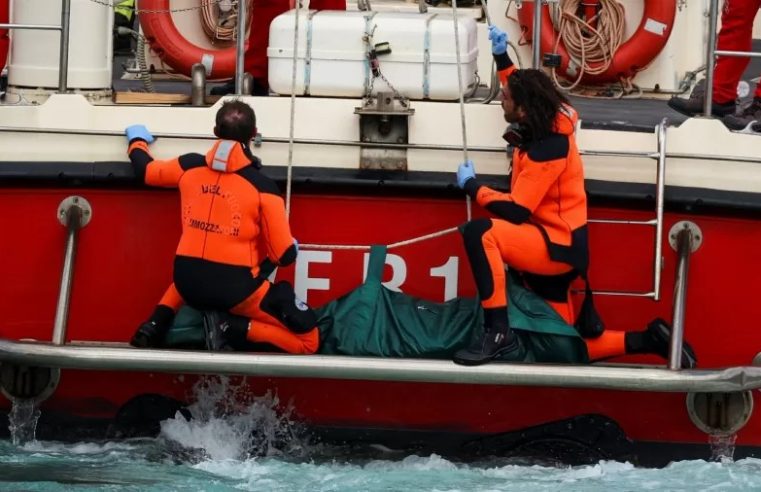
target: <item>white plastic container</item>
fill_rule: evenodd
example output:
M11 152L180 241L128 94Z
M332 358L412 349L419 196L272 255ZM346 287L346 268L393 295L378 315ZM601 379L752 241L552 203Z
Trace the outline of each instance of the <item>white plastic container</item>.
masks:
M70 29L67 87L77 89L107 89L111 87L113 9L88 0L71 0ZM12 30L10 56L8 67L9 75L9 85L33 88L58 88L60 31ZM57 0L11 0L11 22L21 24L60 25L62 2Z
M367 32L372 32L372 45L385 42L390 45L391 53L378 56L380 71L403 96L413 99L453 100L459 97L453 16L449 15L389 12L385 13L329 11L300 12L298 57L296 73L296 93L302 95L349 97L364 96L369 79L373 78L367 63L367 44L363 39ZM294 27L294 10L276 17L271 24L268 53L270 89L280 94L291 94ZM465 94L472 92L476 83L477 49L476 21L461 15L458 20L463 85ZM384 81L377 77L373 84L373 93L390 90Z

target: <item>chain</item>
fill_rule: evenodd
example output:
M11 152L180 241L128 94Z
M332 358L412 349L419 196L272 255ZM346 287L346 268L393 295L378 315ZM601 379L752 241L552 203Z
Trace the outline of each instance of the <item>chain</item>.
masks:
M379 72L379 76L387 85L391 89L393 93L395 98L397 98L402 106L407 107L409 103L408 99L401 94L391 83L385 76L382 72ZM371 85L372 88L372 82Z
M146 13L147 14L157 13L176 12L184 12L188 11L199 10L209 5L219 4L221 0L203 0L198 6L174 9L159 10L139 9L135 9L136 14ZM90 2L105 6L113 9L116 5L106 0L89 0ZM235 3L237 4L237 0Z
M380 70L380 63L375 52L373 37L377 25L374 25L371 32L365 32L363 39L367 46L367 53L370 73L369 82L365 96L368 103L372 103L373 99L373 92L375 79L380 78L391 90L395 98L399 100L400 104L404 107L409 107L409 100L399 92Z

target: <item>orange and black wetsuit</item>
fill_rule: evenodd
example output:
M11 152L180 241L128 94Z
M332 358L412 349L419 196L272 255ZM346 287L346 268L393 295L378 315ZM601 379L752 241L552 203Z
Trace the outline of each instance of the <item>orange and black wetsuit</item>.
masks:
M147 143L140 139L132 139L128 150L130 159L137 173L147 185L179 188L181 199L182 234L176 252L174 267L174 282L162 299L161 304L177 309L183 301L198 309L227 311L250 319L247 337L250 342L269 343L289 353L314 353L318 347L319 339L313 312L295 299L292 287L283 281L273 285L260 274L260 266L266 259L281 267L295 262L297 250L287 219L283 200L275 183L259 171L261 164L242 143L229 140L218 140L206 155L191 153L167 160L154 160L149 152Z
M585 271L588 261L587 234L587 206L582 162L573 136L578 115L570 106L564 106L557 114L551 134L539 140L528 139L513 150L511 188L509 193L500 192L479 184L476 179L467 180L464 190L480 205L492 213L496 218L473 220L463 227L464 241L481 301L489 320L489 311L496 309L502 311L507 304L504 263L535 278L537 285L544 285L548 301L567 319L572 318L567 301L569 290L553 288L553 282L542 282L545 277L568 279L566 287L578 272ZM501 81L506 84L508 76L516 70L506 55L496 56Z
M528 138L513 150L510 193L499 192L482 185L474 178L466 182L465 191L480 205L493 214L495 218L473 220L462 227L465 245L485 315L485 322L510 322L505 317L507 301L504 263L520 272L525 284L549 303L567 323L573 325L576 317L570 297L570 284L581 275L586 277L589 259L587 223L587 200L584 184L583 164L577 146L574 133L578 118L576 110L565 104L557 113L551 134L539 140ZM606 330L594 338L585 339L590 359L594 361L631 353L643 353L642 333ZM500 80L503 86L517 69L506 54L495 55Z

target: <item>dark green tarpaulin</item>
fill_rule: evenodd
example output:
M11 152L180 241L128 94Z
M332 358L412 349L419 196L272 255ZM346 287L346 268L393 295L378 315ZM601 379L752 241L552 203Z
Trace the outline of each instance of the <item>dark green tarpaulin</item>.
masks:
M375 245L371 250L366 281L356 289L316 310L321 341L320 354L341 355L448 359L482 330L483 313L477 300L472 298L457 298L444 303L435 303L390 290L382 285L381 281L387 248ZM528 362L553 362L582 363L589 362L585 344L575 329L567 324L546 302L530 291L511 281L508 286L510 323L520 338L522 350L510 359ZM187 347L204 343L201 314L186 307L179 312L167 338L167 345Z

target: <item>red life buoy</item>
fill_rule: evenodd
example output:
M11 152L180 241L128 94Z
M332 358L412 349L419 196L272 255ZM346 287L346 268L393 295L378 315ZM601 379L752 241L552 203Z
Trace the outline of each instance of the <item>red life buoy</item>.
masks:
M636 32L618 48L608 69L599 74L584 74L583 81L589 83L608 83L631 77L644 68L659 54L670 37L676 15L677 0L644 0L644 10L642 20ZM541 42L542 53L554 52L558 34L555 30L550 13L549 6L543 6ZM534 12L533 2L524 2L522 7L518 12L519 21L527 39L532 39L533 12ZM561 42L556 49L562 60L557 72L572 81L579 75L569 72L570 56Z
M4 68L6 64L9 50L9 41L8 30L4 29L0 29L0 71ZM5 23L9 23L9 0L0 0L0 24Z
M236 51L235 46L216 50L202 48L188 41L178 30L171 17L169 0L138 0L138 11L159 11L157 12L139 12L139 20L144 34L153 49L162 61L179 73L190 75L192 64L201 63L206 66L207 77L216 79L233 77L235 73Z

